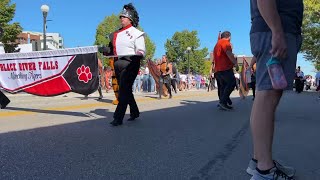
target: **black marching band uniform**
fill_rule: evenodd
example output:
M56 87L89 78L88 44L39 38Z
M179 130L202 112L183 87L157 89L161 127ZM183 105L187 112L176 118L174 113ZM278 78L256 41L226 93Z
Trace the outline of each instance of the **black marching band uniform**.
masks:
M131 3L123 6L123 10L120 15L120 18L123 17L129 18L131 20L131 24L116 31L109 35L110 40L109 47L100 47L98 52L103 52L104 55L113 55L118 57L115 60L115 70L116 78L118 82L119 86L119 103L113 116L114 120L110 123L114 126L122 125L124 116L128 105L130 106L130 117L127 121L132 121L139 117L140 113L133 94L132 91L132 87L139 70L140 66L140 62L145 55L146 50L145 43L144 32L142 32L136 28L139 22L139 17L137 11Z
M10 101L6 95L5 97L5 93L4 95L0 90L0 108L3 109L10 103ZM1 38L3 34L3 30L0 26L0 36Z
M178 71L175 65L175 63L172 63L172 72L171 85L173 89L175 92L176 94L177 92L177 85L178 75Z

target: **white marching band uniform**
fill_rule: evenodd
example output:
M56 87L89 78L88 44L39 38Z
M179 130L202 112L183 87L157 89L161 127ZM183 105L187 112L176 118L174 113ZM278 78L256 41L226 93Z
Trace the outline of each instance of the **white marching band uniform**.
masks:
M119 32L115 32L111 40L114 47L113 50L113 54L117 56L124 56L140 54L144 56L145 56L146 51L145 42L145 36L144 38L145 33L130 25L130 26L120 30Z

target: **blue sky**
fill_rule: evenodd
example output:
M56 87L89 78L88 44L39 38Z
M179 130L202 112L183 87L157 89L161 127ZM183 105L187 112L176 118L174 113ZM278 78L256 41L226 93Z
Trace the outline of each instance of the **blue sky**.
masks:
M198 31L198 37L201 43L201 47L206 47L211 51L217 39L217 35L219 31L229 30L232 34L232 41L234 48L234 54L240 54L251 55L249 38L250 22L250 16L249 1L222 0L208 0L196 1L168 0L159 0L155 1L147 0L134 0L130 1L122 0L109 1L105 0L92 0L88 1L70 0L10 0L17 5L16 14L14 21L20 22L24 30L42 32L42 13L40 9L42 4L47 4L50 8L48 15L48 19L53 21L48 22L48 32L59 32L64 38L65 47L89 46L93 45L95 38L96 28L103 19L113 13L118 14L121 10L124 4L132 2L138 10L140 18L140 25L144 30L156 44L156 49L155 58L160 57L165 53L164 44L167 39L172 37L175 32L186 30L190 31L194 30ZM314 74L312 65L304 60L302 55L298 55L298 65L300 65L306 74Z

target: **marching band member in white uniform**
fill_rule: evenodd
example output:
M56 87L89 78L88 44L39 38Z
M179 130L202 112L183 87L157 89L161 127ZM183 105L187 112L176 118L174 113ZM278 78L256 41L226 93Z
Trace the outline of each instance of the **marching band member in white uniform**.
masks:
M132 92L132 86L137 75L140 67L140 62L146 53L145 41L144 32L142 32L136 28L139 22L139 18L138 13L133 5L131 4L124 5L123 10L120 15L121 25L123 27L109 35L110 40L109 47L104 47L105 51L100 49L99 51L108 52L107 55L113 55L119 57L115 59L115 68L116 78L118 82L119 86L119 103L113 116L114 120L110 123L114 126L122 125L124 116L128 105L130 106L130 117L127 121L132 121L139 117L140 113Z

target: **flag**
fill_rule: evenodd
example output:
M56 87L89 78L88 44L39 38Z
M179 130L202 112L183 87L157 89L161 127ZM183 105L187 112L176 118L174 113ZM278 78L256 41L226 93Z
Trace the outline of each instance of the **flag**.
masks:
M154 78L156 85L157 89L159 87L160 73L160 66L159 64L155 64L153 61L149 60L147 61L147 65L149 69L149 71L152 77ZM162 91L162 95L166 97L168 95L168 91L163 82ZM171 68L170 66L169 68Z
M1 88L10 93L24 92L40 96L55 96L69 92L73 92L85 95L90 94L97 90L99 83L99 75L98 66L97 49L97 46L84 47L45 51L40 51L25 53L18 53L0 54L0 88Z
M249 91L248 82L248 78L251 78L251 75L250 77L246 77L248 76L248 69L250 72L249 65L244 57L243 58L243 63L240 75L240 84L239 93L240 97L244 98L243 99L248 95Z

